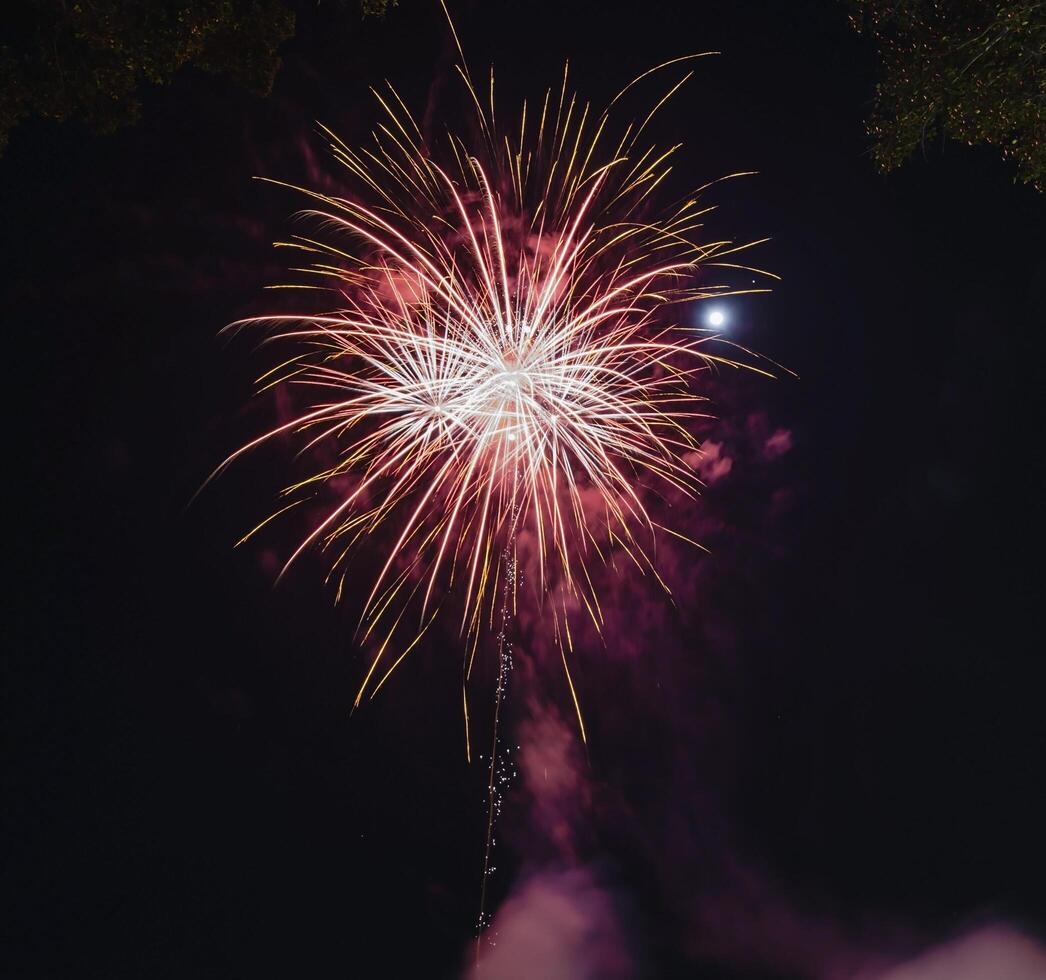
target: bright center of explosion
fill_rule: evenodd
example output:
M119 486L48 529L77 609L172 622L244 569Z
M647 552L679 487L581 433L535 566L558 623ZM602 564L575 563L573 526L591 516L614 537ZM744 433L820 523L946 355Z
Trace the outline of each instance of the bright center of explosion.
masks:
M503 353L500 378L504 394L499 413L506 421L505 432L507 439L511 442L517 441L517 430L519 422L519 406L523 396L523 389L526 384L529 388L529 380L520 365L517 354L511 349Z

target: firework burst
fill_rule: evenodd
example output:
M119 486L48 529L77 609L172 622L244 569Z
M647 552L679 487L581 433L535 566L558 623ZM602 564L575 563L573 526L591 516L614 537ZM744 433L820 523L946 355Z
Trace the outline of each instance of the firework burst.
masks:
M224 465L276 436L294 437L307 457L315 446L333 447L334 461L282 491L288 501L273 517L312 497L330 502L289 558L283 571L310 547L326 552L339 599L353 549L365 539L379 544L386 557L368 589L360 629L374 652L355 701L374 695L421 638L442 606L454 603L465 643L466 680L482 633L499 627L498 599L516 605L519 532L532 544L530 587L556 639L582 732L584 727L570 671L570 612L582 608L598 629L603 619L591 565L621 554L645 574L658 575L653 557L659 533L681 534L654 522L643 499L657 486L695 494L693 419L703 414L698 375L734 361L709 352L709 337L678 325L681 304L727 291L709 283L707 268L739 268L729 257L743 246L699 240L706 208L695 194L661 215L650 204L679 146L659 149L644 136L653 115L690 75L686 57L642 75L600 112L569 91L567 76L536 105L523 104L511 133L498 127L492 76L482 95L465 68L459 69L476 118L472 143L452 133L430 144L393 88L375 93L384 115L368 147L353 150L324 127L333 155L346 169L352 196L341 197L297 187L313 204L304 214L316 231L279 244L302 255L303 287L330 297L325 312L255 318L240 322L269 329L269 341L289 346L287 359L263 378L263 387L286 386L296 395L294 416L241 448ZM636 83L675 66L683 74L642 118L611 136L613 108Z

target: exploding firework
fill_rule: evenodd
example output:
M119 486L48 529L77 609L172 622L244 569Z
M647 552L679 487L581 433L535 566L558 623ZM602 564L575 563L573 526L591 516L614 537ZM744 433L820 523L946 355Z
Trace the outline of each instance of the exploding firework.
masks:
M289 346L286 358L262 379L263 387L284 386L293 392L294 416L240 448L224 465L277 436L296 438L306 458L320 445L332 451L321 468L284 489L285 504L246 537L310 497L329 502L283 567L314 546L330 556L330 579L340 599L353 550L365 540L382 549L383 563L367 590L360 631L374 651L355 701L376 693L429 628L440 608L453 605L464 638L466 681L482 634L505 629L506 610L517 604L521 541L526 541L530 591L556 641L582 733L585 729L571 673L571 614L577 609L599 628L603 618L591 565L620 557L659 579L653 556L659 533L683 535L652 520L644 499L659 488L696 494L694 420L704 414L700 373L736 362L709 351L709 335L679 325L683 304L727 291L709 282L708 268L742 268L729 259L744 246L699 240L706 208L695 194L663 214L651 204L679 146L658 149L645 135L655 113L691 74L688 57L641 75L601 112L569 92L567 75L536 104L523 103L511 132L499 128L492 75L481 91L464 66L459 70L475 115L475 138L427 140L393 87L376 94L383 116L368 147L354 150L323 128L352 188L344 197L302 188L313 232L279 244L302 255L303 287L329 297L324 312L260 317L234 324L267 328L270 342ZM670 68L682 73L647 113L612 134L612 116L626 91Z

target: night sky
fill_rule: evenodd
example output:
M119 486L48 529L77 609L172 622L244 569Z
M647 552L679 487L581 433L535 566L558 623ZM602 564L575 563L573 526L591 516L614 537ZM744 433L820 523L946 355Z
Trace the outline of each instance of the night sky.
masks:
M759 173L709 190L711 234L741 240L771 237L751 258L783 277L770 295L725 301L732 336L799 375L720 377L705 492L687 520L714 554L675 563L676 607L643 582L616 584L612 637L579 653L578 679L590 733L587 753L577 747L569 698L553 665L514 679L513 729L570 776L558 796L535 798L520 775L509 792L492 895L517 972L491 967L490 977L624 976L820 980L864 976L981 928L1043 936L1046 902L1042 457L1046 204L990 150L935 145L890 177L875 172L862 126L874 86L874 57L839 3L557 3L454 5L465 51L478 75L493 61L506 107L555 85L568 58L575 87L599 104L648 66L691 51L715 50L655 126L660 142L686 142L665 192L669 198L739 169ZM266 310L263 286L286 277L270 242L287 235L298 199L250 178L345 182L313 126L320 119L352 143L365 139L376 115L367 87L389 77L419 115L455 106L452 47L436 3L404 0L383 20L363 22L339 4L302 5L273 95L265 101L193 68L145 96L141 122L110 136L35 119L17 128L0 163L9 549L4 680L4 953L7 977L460 977L470 955L482 863L484 774L464 762L457 639L452 625L425 641L376 701L349 715L364 660L353 638L358 602L335 608L315 556L273 589L274 563L294 542L294 526L236 551L231 545L266 513L280 484L278 452L247 462L189 503L212 468L271 417L271 404L251 398L252 379L269 366L250 343L218 339L226 322ZM512 908L525 918L544 899L552 936L573 910L597 923L573 951L513 951Z

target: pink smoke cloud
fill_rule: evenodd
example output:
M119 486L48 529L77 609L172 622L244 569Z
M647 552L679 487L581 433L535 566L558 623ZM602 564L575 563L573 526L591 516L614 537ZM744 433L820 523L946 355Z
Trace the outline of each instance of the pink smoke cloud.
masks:
M623 922L622 910L613 894L599 883L593 873L585 868L541 873L523 882L503 904L488 934L488 943L479 964L465 973L468 978L491 980L612 980L636 976L637 964Z
M1044 980L1046 976L1046 948L1027 935L1006 924L996 923L975 930L932 948L916 958L881 972L863 972L854 980Z
M763 452L764 456L769 460L776 459L791 450L792 446L792 434L789 429L779 428L768 438L764 441Z
M575 730L555 709L530 696L527 717L519 724L518 764L523 786L515 797L522 819L505 832L515 850L526 855L530 871L523 872L482 938L482 958L465 973L466 978L572 980L635 977L637 960L625 902L582 857L584 829L593 814L595 787Z
M729 474L733 466L733 459L724 453L722 443L709 440L702 443L701 452L697 456L695 467L701 480L708 485L713 484Z
M525 790L529 799L531 829L542 835L564 857L574 857L575 823L591 806L591 787L584 772L579 743L574 732L567 727L554 710L532 703L531 716L520 725L520 741L519 764Z

